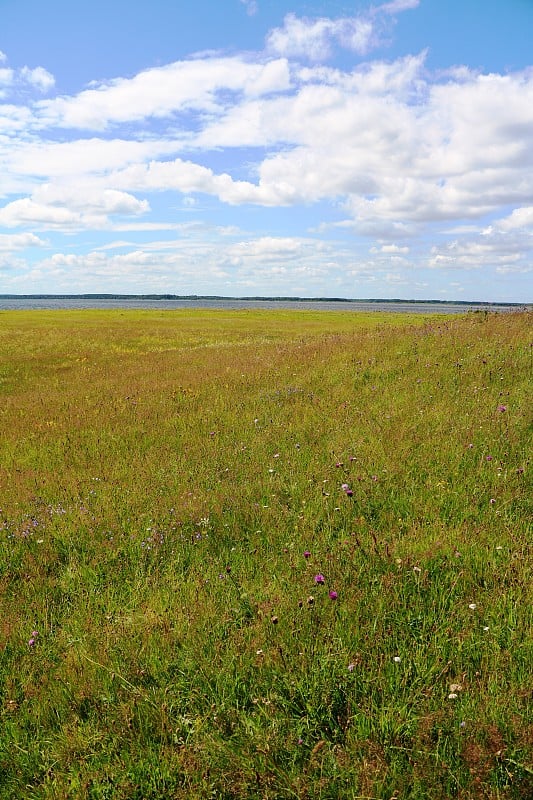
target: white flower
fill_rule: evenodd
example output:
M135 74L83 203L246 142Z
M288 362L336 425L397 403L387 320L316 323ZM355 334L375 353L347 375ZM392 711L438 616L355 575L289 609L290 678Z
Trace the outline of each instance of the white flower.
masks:
M401 662L401 658L399 656L395 656L393 659L393 660L395 663L399 663Z
M458 695L458 694L453 692L448 695L448 699L453 700L457 699Z
M470 603L468 607L469 609L474 610L478 607L477 606L475 603Z

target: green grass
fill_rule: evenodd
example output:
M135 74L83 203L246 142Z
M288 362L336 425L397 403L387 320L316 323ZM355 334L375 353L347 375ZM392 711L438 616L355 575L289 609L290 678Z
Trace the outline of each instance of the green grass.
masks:
M173 312L85 311L0 313L0 798L158 800L193 798L466 800L488 798L529 800L533 795L532 729L533 641L531 442L531 313L475 313L453 318L318 312Z

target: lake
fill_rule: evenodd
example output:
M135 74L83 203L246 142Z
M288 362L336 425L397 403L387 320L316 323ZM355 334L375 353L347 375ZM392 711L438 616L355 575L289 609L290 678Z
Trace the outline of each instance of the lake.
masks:
M129 297L83 297L33 296L17 297L0 295L0 310L75 309L159 309L172 310L189 308L241 310L249 309L339 311L347 312L378 311L382 312L431 314L440 313L465 313L469 311L504 311L517 310L520 306L515 304L438 303L401 301L317 300L258 299L200 298L153 299L135 296Z

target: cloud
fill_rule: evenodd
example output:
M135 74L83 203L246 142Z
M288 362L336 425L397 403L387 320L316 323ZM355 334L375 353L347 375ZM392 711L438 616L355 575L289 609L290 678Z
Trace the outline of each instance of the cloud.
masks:
M374 247L370 249L372 253L395 254L405 254L409 253L410 249L408 246L399 246L395 244L391 244L389 245L383 245L379 248Z
M105 130L110 126L125 122L135 122L153 118L170 117L180 111L198 110L215 113L225 106L221 94L227 92L252 96L258 96L287 89L291 83L286 59L271 60L266 63L251 63L239 57L191 59L144 71L130 79L120 78L84 91L73 97L60 97L37 104L37 112L42 124L81 129Z
M335 20L328 18L307 19L298 17L291 12L285 18L283 27L272 30L268 35L266 44L269 51L287 57L303 57L313 61L320 61L325 60L330 56L335 43L361 54L366 53L370 47L374 31L371 21L365 18L340 18Z
M245 6L247 14L251 16L255 15L258 11L258 4L257 0L239 0Z
M108 227L110 215L141 215L149 210L149 203L145 200L140 201L128 193L107 189L100 193L93 191L74 191L74 186L63 189L45 186L38 190L32 198L24 198L13 201L0 209L0 225L7 227L31 226L38 230L49 229L63 229L61 230Z
M46 242L34 234L32 233L25 233L21 234L0 234L0 253L5 252L11 252L25 249L29 247L42 247L46 245Z
M31 69L25 65L19 72L20 78L26 83L30 84L43 93L49 91L55 84L55 78L47 70L42 67Z
M313 18L299 17L293 13L287 14L282 27L273 29L267 36L266 45L268 51L288 57L304 58L313 61L325 61L333 54L335 48L340 47L365 56L370 50L385 43L384 37L394 20L390 19L403 11L416 8L421 0L394 0L372 8L366 13L354 16L334 18L326 17Z
M5 67L0 68L0 99L7 94L7 90L13 91L22 85L30 85L42 94L48 91L55 85L55 80L52 74L42 67L31 68L27 66L24 66L16 70L11 68ZM8 57L4 53L0 51L0 64L6 62Z
M393 1L381 5L374 9L372 13L384 13L394 15L403 11L417 8L420 4L420 0L391 0Z
M14 81L15 73L13 69L7 68L0 68L0 87L8 87L12 85Z
M496 228L503 231L513 231L517 229L524 229L531 234L533 231L533 206L516 208L509 216L498 221L495 225Z
M214 96L223 84L232 89L207 115L201 107L196 118L186 109L189 130L175 134L176 121L169 121L168 135L112 138L94 137L66 142L46 141L35 127L30 141L11 139L0 147L0 166L5 175L35 183L29 194L34 204L43 204L35 194L37 182L73 184L71 196L91 188L129 193L178 191L185 195L204 193L231 205L256 204L272 207L333 201L341 205L360 233L394 239L434 222L481 218L509 204L527 207L533 196L533 72L499 75L462 74L460 82L447 76L441 83L428 80L423 53L389 62L376 61L358 66L350 72L321 67L290 70L284 58L262 63L237 61L249 71L245 75L214 75L212 58L181 62L94 90L99 102L104 102L116 123L125 116L130 121L179 106L185 99L172 95L173 82L141 108L140 97L155 76L195 75L204 87L204 99L195 98L198 106L205 106L205 92ZM205 163L209 152L242 146L256 148L257 160L249 163L246 176L234 177L228 172L217 172ZM0 107L13 130L22 129L27 120L17 105ZM72 98L59 98L69 109L93 108L85 91ZM40 209L19 204L2 212L11 221L33 209L43 219ZM195 158L173 158L177 149L194 151ZM56 101L38 102L39 112ZM222 59L225 68L235 60ZM57 207L52 216L57 224ZM69 208L77 208L71 198Z

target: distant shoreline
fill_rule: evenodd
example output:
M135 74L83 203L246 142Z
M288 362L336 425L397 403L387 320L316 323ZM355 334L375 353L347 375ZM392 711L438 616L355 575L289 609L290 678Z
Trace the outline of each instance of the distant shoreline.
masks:
M526 308L531 307L532 303L526 303L495 301L435 300L436 299L422 300L396 298L392 299L374 298L307 297L271 296L233 296L211 295L139 294L103 293L62 294L0 294L0 300L99 300L164 301L223 301L231 302L238 301L247 302L326 303L402 304L417 305L495 307L505 307Z

